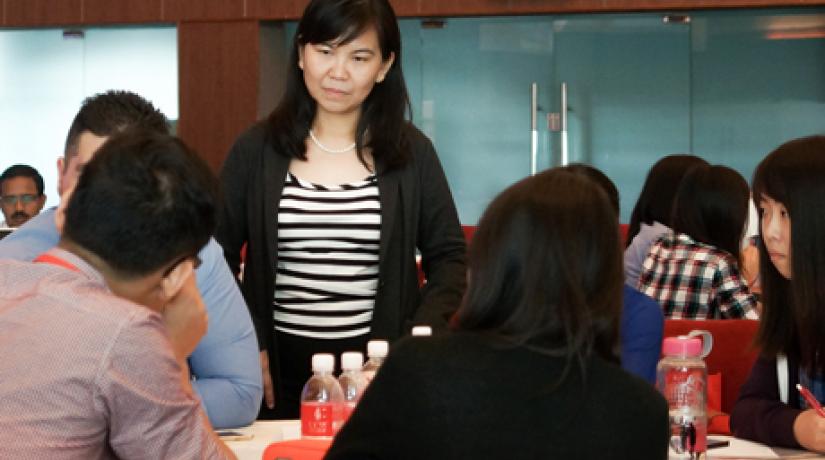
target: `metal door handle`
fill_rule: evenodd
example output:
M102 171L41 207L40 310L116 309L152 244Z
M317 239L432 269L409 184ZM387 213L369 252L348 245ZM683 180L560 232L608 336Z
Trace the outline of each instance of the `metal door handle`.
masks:
M567 83L562 81L561 86L561 105L560 109L561 129L561 166L567 166L569 162L568 149L568 100Z
M531 85L531 146L530 157L531 165L530 174L535 175L537 171L538 138L537 120L538 102L538 84L534 81Z

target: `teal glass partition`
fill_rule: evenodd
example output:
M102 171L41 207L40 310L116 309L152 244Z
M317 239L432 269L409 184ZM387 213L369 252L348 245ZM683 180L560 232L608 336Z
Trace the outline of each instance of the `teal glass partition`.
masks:
M472 19L449 20L441 27L429 27L420 29L421 47L420 51L421 93L413 98L416 102L415 119L417 124L433 141L438 151L459 208L461 222L474 224L491 199L505 187L531 173L531 84L545 80L552 70L552 24L536 18L492 18L481 21ZM549 165L547 144L548 133L545 128L537 141L541 143L541 158L537 159L542 169ZM539 91L539 106L548 107L550 91Z
M530 174L531 83L537 83L537 165L539 170L560 164L565 137L567 161L594 164L615 181L621 193L621 221L627 222L649 167L664 154L692 152L714 163L728 164L749 179L756 164L770 149L791 138L825 131L825 8L686 12L675 15L652 13L445 19L441 21L402 20L403 62L414 107L414 122L433 139L453 190L463 224L475 224L492 197L513 182ZM566 83L567 110L562 110L561 83ZM566 113L566 136L559 129Z
M750 182L755 166L766 154L785 141L802 136L825 133L825 9L819 8L812 10L771 10L704 12L693 15L691 48L692 68L692 109L691 113L693 150L713 162L721 163L735 168Z
M640 14L636 15L580 15L553 19L556 46L554 55L553 80L557 89L554 106L567 111L568 127L568 161L590 164L600 169L614 181L619 189L622 221L627 222L641 188L646 171L662 155L690 151L690 28L686 23L665 20L667 16L660 14ZM561 107L561 84L566 83L567 107ZM561 139L554 144L561 146Z

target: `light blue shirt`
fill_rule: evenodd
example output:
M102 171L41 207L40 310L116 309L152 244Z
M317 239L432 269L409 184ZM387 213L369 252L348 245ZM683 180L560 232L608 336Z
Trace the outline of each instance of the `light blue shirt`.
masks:
M198 254L202 262L196 272L197 284L208 312L208 331L189 358L190 369L194 376L193 387L199 395L210 421L215 428L237 427L249 424L257 417L262 397L262 381L258 345L250 315L237 284L226 263L221 248L213 238ZM55 246L59 239L54 219L55 208L40 213L0 242L0 259L31 260Z

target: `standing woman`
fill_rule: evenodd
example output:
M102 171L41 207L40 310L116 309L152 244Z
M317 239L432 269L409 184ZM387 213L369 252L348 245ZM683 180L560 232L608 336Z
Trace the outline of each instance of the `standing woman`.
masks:
M736 436L754 440L773 446L800 447L825 453L825 418L818 415L803 399L795 385L800 383L809 389L820 403L825 402L825 255L825 214L821 211L825 200L825 135L788 141L768 155L757 167L753 183L753 196L758 205L761 237L760 266L762 289L763 314L756 340L761 353L741 391L732 413L731 426Z
M241 248L247 244L242 288L256 325L265 381L264 418L297 418L301 388L310 375L310 358L313 353L364 349L369 338L397 339L415 323L443 327L460 302L465 284L465 243L446 178L430 141L406 120L410 107L401 67L401 44L397 20L387 0L312 0L306 8L295 33L284 98L269 117L240 136L230 152L221 173L226 204L217 237L234 272L240 274ZM428 283L419 290L415 256L418 249Z

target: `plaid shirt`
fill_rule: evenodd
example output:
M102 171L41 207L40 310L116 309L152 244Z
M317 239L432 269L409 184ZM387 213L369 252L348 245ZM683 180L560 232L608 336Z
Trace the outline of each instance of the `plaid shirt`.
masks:
M695 241L686 234L668 233L653 244L643 264L638 285L640 291L658 301L664 310L665 317L675 319L720 319L737 318L758 319L756 307L756 298L749 292L747 284L740 274L736 258L727 252L706 244Z

